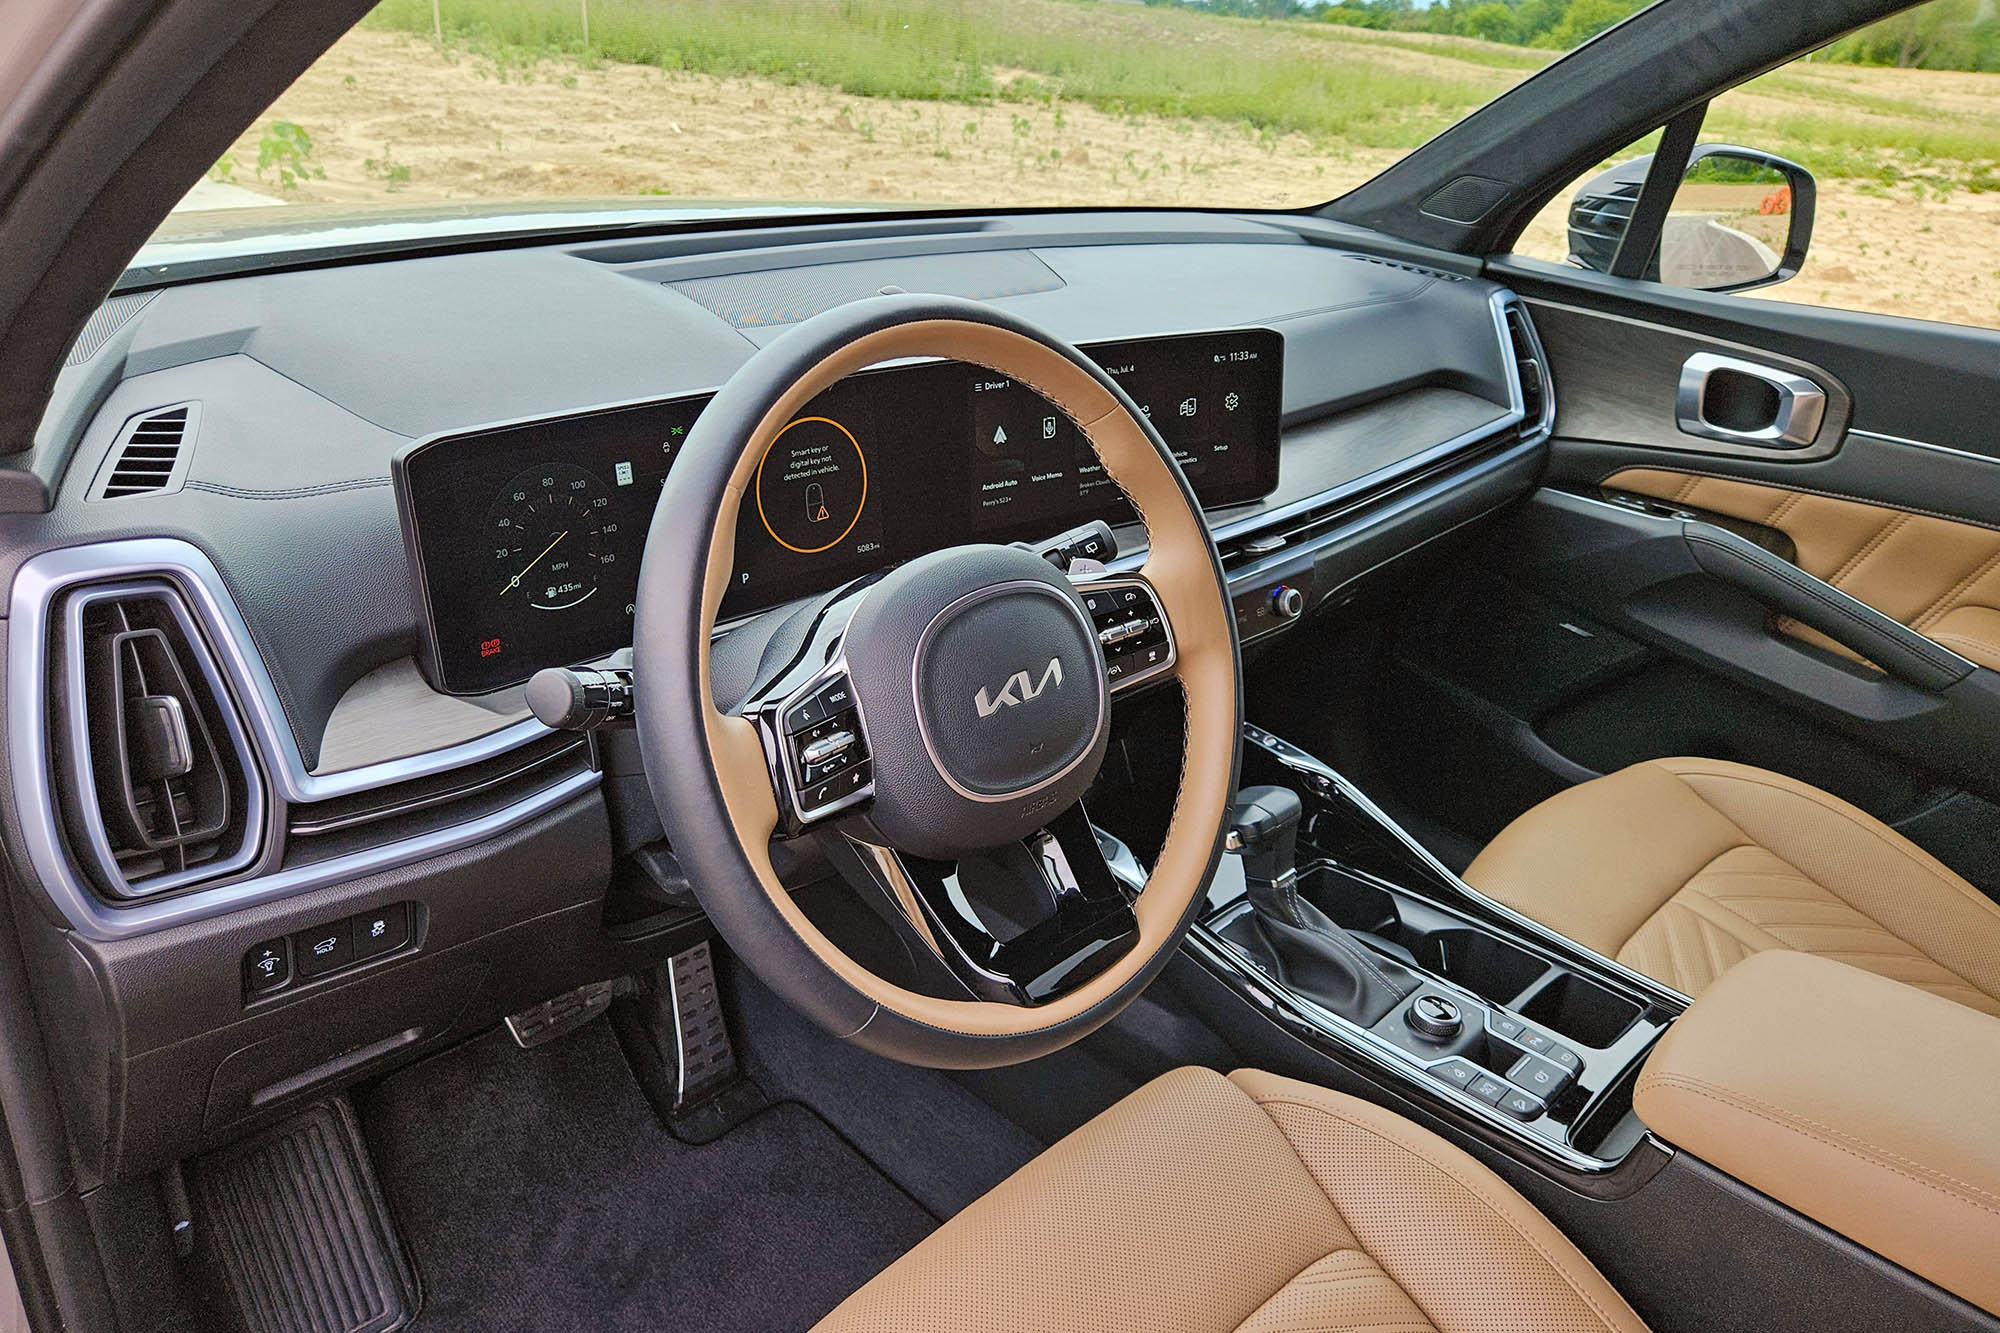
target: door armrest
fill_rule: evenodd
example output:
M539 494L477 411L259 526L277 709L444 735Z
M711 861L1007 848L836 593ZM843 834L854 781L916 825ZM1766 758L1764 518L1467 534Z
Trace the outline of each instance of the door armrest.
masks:
M1994 1111L2000 1103L2000 1019L1936 995L1834 961L1788 950L1770 950L1732 967L1673 1024L1649 1058L1634 1089L1637 1115L1658 1135L1849 1238L1991 1312L2000 1312L2000 1137Z

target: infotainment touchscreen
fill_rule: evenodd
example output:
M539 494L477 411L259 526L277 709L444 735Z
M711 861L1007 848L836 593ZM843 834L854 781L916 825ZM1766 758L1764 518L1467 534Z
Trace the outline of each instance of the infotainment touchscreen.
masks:
M426 669L439 689L470 695L517 683L542 667L590 660L630 643L638 565L661 486L709 394L699 394L439 436L415 444L396 461L395 477L421 614ZM976 366L940 361L867 372L828 388L780 431L760 461L739 517L732 584L721 611L726 618L769 607L928 551L967 541L1035 540L1095 518L1129 523L1132 512L1075 426L1034 390ZM1283 339L1265 329L1089 345L1083 349L1121 384L1166 440L1205 507L1259 499L1277 484Z

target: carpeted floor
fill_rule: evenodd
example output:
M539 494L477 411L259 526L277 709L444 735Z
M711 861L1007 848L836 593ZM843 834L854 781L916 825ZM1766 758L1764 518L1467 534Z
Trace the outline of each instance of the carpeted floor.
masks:
M708 1146L690 1147L674 1139L655 1120L606 1025L600 1021L544 1047L522 1051L498 1032L385 1080L362 1106L362 1119L385 1190L417 1269L425 1298L415 1333L587 1330L780 1330L805 1328L935 1227L937 1221L813 1114L796 1103L779 1103Z

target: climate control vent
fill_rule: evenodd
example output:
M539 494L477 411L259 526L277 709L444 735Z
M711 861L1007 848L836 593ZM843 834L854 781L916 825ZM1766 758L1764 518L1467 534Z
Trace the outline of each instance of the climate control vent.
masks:
M177 490L182 486L191 457L200 404L185 402L134 416L124 424L89 498L103 500Z
M54 661L64 816L74 851L104 891L117 898L155 895L230 875L254 862L262 840L265 800L257 767L218 665L178 589L163 580L84 589L70 595L58 610L60 651Z
M1543 423L1548 404L1548 388L1543 351L1524 308L1516 303L1510 302L1502 308L1512 353L1517 366L1525 413L1522 429L1524 434L1530 433Z

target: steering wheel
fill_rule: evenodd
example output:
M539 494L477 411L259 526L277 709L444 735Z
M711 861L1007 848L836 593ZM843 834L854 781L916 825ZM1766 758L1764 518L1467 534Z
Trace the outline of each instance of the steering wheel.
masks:
M1198 504L1166 445L1118 385L1072 347L1027 322L970 301L907 294L851 302L801 323L752 356L699 415L666 481L644 551L635 621L634 702L644 768L667 834L700 902L728 946L780 996L831 1032L891 1059L943 1067L986 1067L1034 1058L1083 1037L1127 1005L1157 974L1195 919L1216 866L1237 769L1241 669L1227 584ZM732 578L739 506L778 436L815 396L850 373L902 357L964 361L1035 389L1075 424L1143 520L1149 548L1136 575L1068 575L1025 548L976 543L935 552L791 610L766 613L711 646L721 599ZM1107 750L1112 692L1171 675L1185 696L1185 743L1170 824L1150 875L1137 893L1113 875L1080 803ZM837 870L899 931L925 990L891 980L859 962L802 912L774 869L773 840L814 837Z

